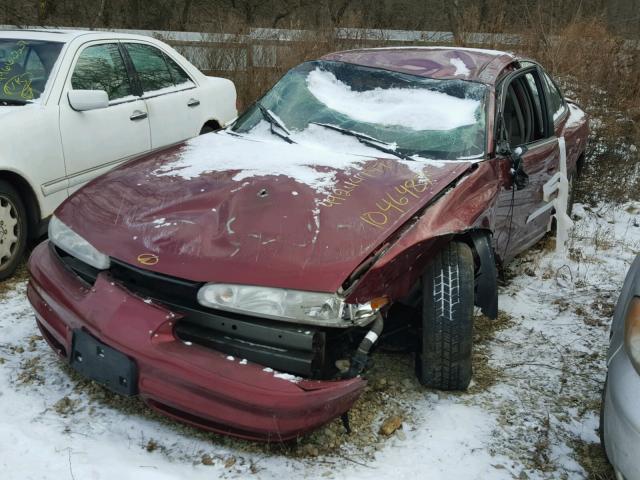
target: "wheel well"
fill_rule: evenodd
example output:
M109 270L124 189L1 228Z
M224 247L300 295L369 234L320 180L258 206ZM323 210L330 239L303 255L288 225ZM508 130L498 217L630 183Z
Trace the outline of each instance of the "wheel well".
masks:
M498 292L498 276L496 259L492 244L492 232L485 229L477 229L464 232L454 236L453 240L461 241L467 243L470 247L473 253L475 264L475 281L476 299L475 304L481 309L484 314L493 319L497 318L498 308L497 298Z
M29 238L34 238L38 233L38 228L40 221L40 207L35 193L28 182L21 175L8 171L0 171L0 179L4 180L11 184L17 191L24 203L27 213Z
M210 131L216 131L221 129L222 128L218 121L216 120L208 120L208 121L204 123L203 127L201 129L201 133L204 133L204 131L210 129Z

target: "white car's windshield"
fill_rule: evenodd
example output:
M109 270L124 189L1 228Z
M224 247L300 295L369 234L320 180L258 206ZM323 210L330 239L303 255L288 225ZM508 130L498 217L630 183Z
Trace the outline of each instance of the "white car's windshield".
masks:
M50 73L64 43L22 39L0 39L0 105L14 104L24 104L39 98L44 90Z
M438 80L338 62L314 61L305 63L291 70L255 105L238 120L232 130L238 132L248 132L265 120L265 112L272 114L287 130L294 133L320 126L333 129L350 135L361 134L384 143L403 155L416 155L427 158L450 160L478 157L484 155L485 135L485 96L487 89L483 84L460 80ZM283 132L283 128L276 128L276 133Z

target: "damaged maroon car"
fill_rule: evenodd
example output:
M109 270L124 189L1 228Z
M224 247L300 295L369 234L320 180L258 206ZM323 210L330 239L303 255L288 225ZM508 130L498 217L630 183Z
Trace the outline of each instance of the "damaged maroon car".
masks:
M30 258L28 295L42 333L53 349L77 370L117 392L140 397L153 408L169 416L206 429L252 439L288 440L347 412L362 391L372 348L385 343L414 351L417 378L429 388L464 390L472 378L472 332L475 305L488 317L497 317L497 268L539 240L551 228L553 217L567 215L550 196L554 184L572 185L582 165L588 131L585 112L565 97L540 65L503 52L454 48L389 48L334 53L292 69L229 128L135 160L86 185L61 206L50 221L49 240L38 247Z

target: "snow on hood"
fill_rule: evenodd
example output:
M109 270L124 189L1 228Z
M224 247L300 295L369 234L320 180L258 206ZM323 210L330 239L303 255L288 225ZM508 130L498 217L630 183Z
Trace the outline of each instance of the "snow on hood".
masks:
M362 145L354 138L314 125L302 132L295 132L294 137L299 143L289 144L273 136L269 131L269 125L265 122L260 122L248 136L240 136L227 132L200 136L188 141L175 160L164 164L152 172L156 176L175 176L190 180L208 173L230 171L236 171L233 180L240 182L249 178L276 174L288 177L299 183L307 185L319 193L327 193L335 184L335 171L358 167L373 158L397 158L393 156ZM420 175L425 164L442 166L444 162L429 160L411 161L395 159ZM246 155L247 150L255 149L256 156Z
M425 130L448 130L476 123L475 113L480 105L480 101L471 99L462 99L447 94L426 89L391 88L387 89L377 88L361 92L352 90L351 87L337 79L334 74L317 68L307 76L308 89L317 99L331 109L359 121L387 125L400 126L418 131ZM456 65L456 75L463 73L459 65Z

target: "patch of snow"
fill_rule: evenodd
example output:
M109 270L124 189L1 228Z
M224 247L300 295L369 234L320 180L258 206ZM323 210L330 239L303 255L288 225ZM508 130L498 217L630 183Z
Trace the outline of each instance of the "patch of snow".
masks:
M248 363L247 359L243 359L238 363L241 365L247 365Z
M470 71L469 70L461 58L451 58L450 62L456 69L454 73L455 76L462 75L460 76L465 76L469 75Z
M88 387L82 386L40 337L26 295L26 280L7 285L0 295L0 465L3 480L19 480L29 478L133 478L143 480L250 478L280 480L294 472L305 478L343 478L353 480L428 478L432 480L469 479L565 478L569 480L587 479L589 475L578 462L580 451L576 445L597 444L598 404L606 367L605 358L611 307L615 302L629 264L640 249L639 204L591 207L575 204L576 224L569 239L572 256L562 259L538 246L509 264L509 283L500 288L499 305L508 322L480 342L480 353L497 377L483 387L483 369L476 369L472 391L452 394L414 388L401 434L383 438L377 433L382 417L360 427L381 447L367 451L348 440L329 454L314 459L291 456L279 449L268 449L198 433L170 421L160 421L136 400L108 402L109 395L92 396ZM56 412L55 403L66 398L72 406L67 413ZM409 364L384 374L395 381L401 370L412 370ZM202 465L200 460L205 452L215 459L214 465ZM401 383L383 395L402 396ZM274 376L288 375L247 364L246 369L256 368ZM232 469L225 467L225 459L233 456L238 460ZM162 447L150 452L146 447L152 440ZM536 458L544 458L544 467L537 468ZM25 381L33 373L38 381Z
M229 235L236 233L232 230L231 226L234 221L237 218L233 217L226 222L226 228Z
M459 127L476 123L475 113L482 103L478 100L463 99L432 90L416 88L394 88L384 89L378 88L361 92L352 90L350 86L337 79L333 73L316 68L307 75L308 90L321 102L331 109L359 121L387 125L397 125L418 131L427 130L449 130Z
M230 361L234 361L236 359L232 356L227 356L226 359Z
M302 380L302 378L291 374L279 372L275 372L273 376L280 379L289 381L293 383L296 383Z

